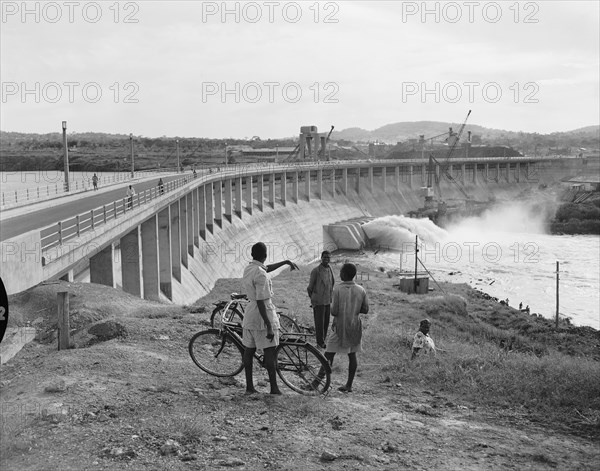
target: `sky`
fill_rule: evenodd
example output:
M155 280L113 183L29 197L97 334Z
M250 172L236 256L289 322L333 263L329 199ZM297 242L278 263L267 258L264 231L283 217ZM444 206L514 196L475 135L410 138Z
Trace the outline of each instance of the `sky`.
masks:
M302 125L316 125L321 132L356 127L372 130L389 123L426 120L461 123L471 108L470 124L513 131L549 133L600 124L600 1L477 2L338 1L334 2L299 1L231 2L167 1L33 2L3 1L0 31L1 131L42 133L61 132L61 121L67 121L68 133L107 132L149 137L274 138L297 136Z

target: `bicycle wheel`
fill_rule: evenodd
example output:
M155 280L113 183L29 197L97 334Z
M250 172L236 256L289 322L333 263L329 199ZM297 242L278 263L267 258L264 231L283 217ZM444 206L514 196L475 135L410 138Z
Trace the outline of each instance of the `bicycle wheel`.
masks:
M227 331L216 329L209 329L195 334L191 339L188 347L190 356L196 365L204 371L212 375L221 377L234 376L241 372L243 368L243 351L241 347L236 344Z
M298 325L294 319L285 314L279 314L280 328L282 332L293 333L300 333L301 331Z
M218 307L214 309L210 320L211 328L222 329L222 320L224 319L228 322L237 322L241 324L243 320L243 315L236 307L232 307L227 308L227 304L226 306L222 307ZM223 311L226 307L228 311Z
M326 358L320 354L316 348L311 345L304 342L292 343L286 343L284 340L278 347L276 352L277 372L282 381L291 389L301 394L314 395L324 394L328 389L330 385L330 380L331 368Z

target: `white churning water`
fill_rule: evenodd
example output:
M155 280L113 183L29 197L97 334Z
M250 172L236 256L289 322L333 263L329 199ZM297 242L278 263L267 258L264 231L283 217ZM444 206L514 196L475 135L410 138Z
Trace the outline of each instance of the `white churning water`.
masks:
M574 324L591 326L600 330L600 236L568 236L548 235L543 232L542 215L523 204L511 204L493 209L476 218L469 218L442 230L427 219L413 219L401 216L388 216L376 219L364 225L364 230L374 246L381 248L375 255L385 267L414 271L414 253L415 235L419 238L419 257L436 280L460 283L464 282L500 299L508 298L511 306L516 308L521 301L524 307L529 305L532 313L537 313L552 319L556 311L556 261L560 262L559 315L570 317Z

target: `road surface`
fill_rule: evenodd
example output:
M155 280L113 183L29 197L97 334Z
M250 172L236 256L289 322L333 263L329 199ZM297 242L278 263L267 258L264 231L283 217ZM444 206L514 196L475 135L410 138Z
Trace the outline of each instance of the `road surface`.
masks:
M69 201L50 208L37 209L35 204L31 206L31 211L19 216L5 220L0 223L0 241L7 240L24 233L37 229L41 229L57 222L108 204L120 198L125 198L125 194L127 186L121 186L114 189L100 193L88 192L81 195L81 198L73 201ZM156 187L158 178L133 184L135 191L139 194L148 189ZM170 181L182 178L182 175L164 176L163 181L165 184Z

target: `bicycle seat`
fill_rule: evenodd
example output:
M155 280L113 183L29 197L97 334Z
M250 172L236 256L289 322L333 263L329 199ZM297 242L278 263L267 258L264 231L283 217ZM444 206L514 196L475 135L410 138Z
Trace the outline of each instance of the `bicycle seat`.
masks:
M247 301L247 295L243 294L233 293L231 293L231 299L233 300L242 299L246 299Z

